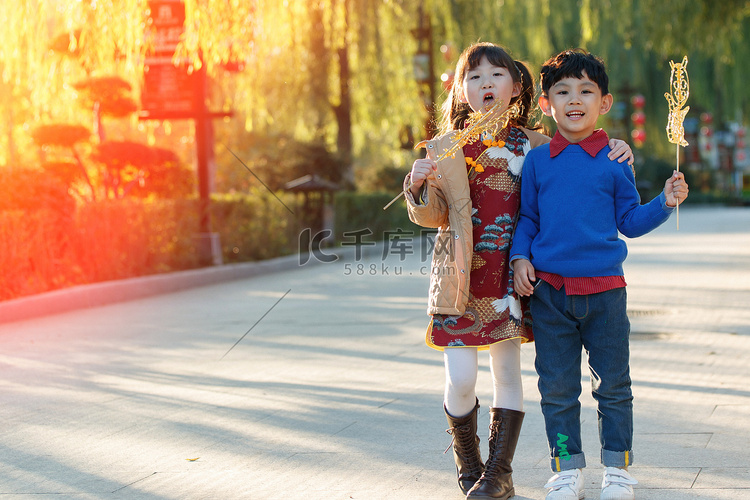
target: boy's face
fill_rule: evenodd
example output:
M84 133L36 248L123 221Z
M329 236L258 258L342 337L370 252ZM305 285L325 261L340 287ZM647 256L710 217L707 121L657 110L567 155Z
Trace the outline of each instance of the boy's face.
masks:
M598 117L608 112L612 105L613 99L611 94L602 95L601 91L597 84L589 78L584 70L582 78L566 77L557 82L549 89L548 96L542 96L539 100L540 107L547 116L552 116L556 123L559 131L569 142L576 143L589 136L594 132Z

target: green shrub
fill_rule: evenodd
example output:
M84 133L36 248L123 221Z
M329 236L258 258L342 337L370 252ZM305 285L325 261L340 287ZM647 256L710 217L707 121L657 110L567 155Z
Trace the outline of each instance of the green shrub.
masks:
M17 189L13 196L7 195L0 211L0 300L8 299L76 285L194 268L200 266L194 239L199 230L199 200L125 199L76 204L53 176L41 183L27 171L5 184L5 189ZM224 263L261 260L297 253L303 229L311 227L317 231L320 227L313 221L302 195L283 192L271 193L263 187L246 194L214 195L211 204L211 230L220 234ZM340 192L334 198L336 243L354 243L351 233L367 231L361 241L372 242L387 238L389 233L399 230L416 235L420 229L409 221L403 201L396 202L387 211L382 209L393 197L391 193L368 193Z
M48 208L8 210L0 211L0 265L4 271L0 275L0 299L7 299L81 284L140 276L196 267L198 262L192 239L197 227L197 205L195 201L179 200L128 200L111 200L80 205L73 216L64 217L58 212Z
M66 268L69 261L71 234L73 230L76 202L69 194L67 186L55 176L46 175L42 169L7 169L0 171L0 270L0 300L57 288L66 283Z
M261 260L297 252L297 235L301 227L297 220L300 215L294 196L287 193L273 194L264 189L256 189L250 194L216 195L212 197L211 211L212 221L212 231L219 233L222 247L223 259L225 263Z
M352 237L347 237L345 233L350 233L368 229L373 233L365 240L382 240L387 237L385 233L400 230L417 234L421 228L409 220L403 198L392 204L386 211L382 208L389 203L397 193L370 193L342 192L335 196L335 230L337 242L353 242Z
M73 241L74 253L73 257L81 277L81 282L92 282L124 278L197 267L198 262L192 239L198 228L198 211L197 202L188 200L130 200L111 200L83 205L79 209L76 222L77 233Z

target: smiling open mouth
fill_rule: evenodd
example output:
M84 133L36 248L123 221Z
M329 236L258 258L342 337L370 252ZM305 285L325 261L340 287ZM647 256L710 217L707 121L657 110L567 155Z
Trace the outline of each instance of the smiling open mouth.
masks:
M485 110L488 110L493 106L495 102L495 98L493 94L492 93L488 93L484 95L483 100L483 106Z
M579 111L574 111L567 113L567 116L573 118L580 118L584 116L584 113Z

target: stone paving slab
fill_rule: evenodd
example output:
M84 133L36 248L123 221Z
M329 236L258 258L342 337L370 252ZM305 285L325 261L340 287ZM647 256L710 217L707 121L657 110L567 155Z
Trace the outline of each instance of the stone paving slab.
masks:
M255 499L460 499L450 454L442 454L450 439L441 409L443 374L441 354L424 346L427 276L419 252L405 258L373 252L366 259L295 268L186 290L0 325L0 498ZM670 222L650 235L632 241L626 270L632 326L632 371L635 399L635 474L638 499L750 499L750 313L750 209L684 207L678 233ZM514 465L517 499L542 499L549 469L533 364L533 344L521 347L526 416ZM584 375L582 405L584 448L590 464L585 473L587 498L597 499L601 480L595 407ZM478 391L483 406L479 426L487 428L491 383L487 359L481 356ZM482 431L482 446L486 455L486 431Z

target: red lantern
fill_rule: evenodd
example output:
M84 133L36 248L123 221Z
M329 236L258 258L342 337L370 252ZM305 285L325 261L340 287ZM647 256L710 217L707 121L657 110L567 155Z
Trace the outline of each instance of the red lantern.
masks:
M636 147L641 147L645 143L646 139L646 134L645 130L641 129L636 129L631 132L631 136L633 140Z
M631 132L631 136L633 140L633 145L637 148L642 147L646 139L646 133L644 129L646 121L646 115L642 110L645 105L645 97L640 94L636 94L631 98L631 102L635 108L635 112L631 116L631 121L633 125L633 129Z
M448 43L441 45L440 50L446 63L452 63L455 53L455 48L452 43Z
M455 73L453 70L448 70L441 75L441 79L443 87L446 91L450 91L454 81Z

